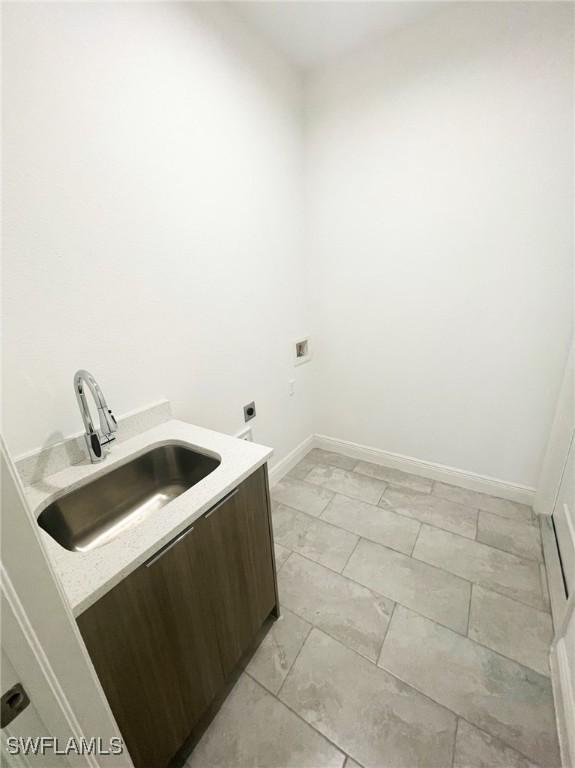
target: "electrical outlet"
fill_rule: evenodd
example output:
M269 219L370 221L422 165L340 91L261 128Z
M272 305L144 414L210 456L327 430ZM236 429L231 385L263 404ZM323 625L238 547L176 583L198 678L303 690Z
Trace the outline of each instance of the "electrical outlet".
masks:
M255 401L252 402L244 406L244 421L247 422L254 418L256 415L256 410Z

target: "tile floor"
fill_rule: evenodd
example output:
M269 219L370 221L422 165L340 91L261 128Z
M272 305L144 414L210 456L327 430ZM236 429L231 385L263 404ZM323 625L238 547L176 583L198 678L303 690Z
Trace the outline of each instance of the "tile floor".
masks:
M314 448L272 491L273 519L282 616L272 627L188 761L188 768L369 768L557 768L560 764L548 663L552 631L537 521L528 507Z

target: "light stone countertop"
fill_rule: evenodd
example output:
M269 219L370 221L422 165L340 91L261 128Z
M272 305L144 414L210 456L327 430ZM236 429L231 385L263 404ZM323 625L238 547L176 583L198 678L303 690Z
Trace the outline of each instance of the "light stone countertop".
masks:
M270 458L273 452L271 448L263 446L177 420L169 420L130 439L114 445L104 462L94 464L87 462L70 466L26 488L26 498L36 518L54 500L98 477L108 473L152 448L174 442L221 458L221 463L213 472L164 507L102 547L85 552L70 551L62 547L42 529L38 528L50 561L58 576L73 613L76 617L198 518Z

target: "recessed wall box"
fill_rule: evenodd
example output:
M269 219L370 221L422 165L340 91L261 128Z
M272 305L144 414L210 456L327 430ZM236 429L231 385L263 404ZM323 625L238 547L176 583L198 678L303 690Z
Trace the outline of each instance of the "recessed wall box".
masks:
M307 362L311 359L311 350L310 337L302 337L294 342L294 365L300 365Z

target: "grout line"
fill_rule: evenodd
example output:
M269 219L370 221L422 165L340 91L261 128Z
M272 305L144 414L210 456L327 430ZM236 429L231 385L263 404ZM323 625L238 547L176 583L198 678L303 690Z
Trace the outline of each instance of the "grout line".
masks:
M515 552L510 551L498 546L494 544L487 544L475 538L476 543L496 549L497 551L512 555L530 563L534 563L538 564L542 562L542 560L533 558L526 555L520 555Z
M550 613L549 607L545 602L540 578L538 575L538 583L542 605L537 607L531 604L505 593L500 591L497 587L467 578L448 569L436 565L425 560L420 557L414 556L415 544L410 555L380 542L379 542L331 522L322 517L315 516L284 504L284 505L297 512L301 512L314 519L319 519L326 523L349 533L352 533L377 545L406 556L411 557L415 560L435 569L453 576L471 584L476 583L499 594L534 610L538 610L545 613ZM402 514L392 509L393 512L406 519L409 519L420 524L420 528L417 535L417 539L419 539L424 525L433 530L439 530L452 535L469 542L474 542L479 545L515 558L521 562L528 565L534 565L539 566L540 561L532 560L526 558L522 558L512 553L475 540L457 533L445 529L426 522L421 521L416 518L412 518ZM334 499L332 497L320 515L323 515ZM356 501L363 501L354 497L350 497L345 494L338 494ZM362 502L379 509L382 508L369 502ZM312 484L306 484L313 488L323 487ZM311 558L305 558L314 562ZM476 510L478 513L482 510Z
M415 548L419 539L423 524L420 521L419 526L419 528L409 555L412 559L416 560L416 558L413 558L413 554L415 550Z
M344 471L352 472L369 478L378 480L379 478L364 474L356 471L357 464L361 462L371 464L400 472L404 474L431 481L431 487L428 492L420 491L412 491L426 495L432 495L443 500L458 504L470 510L481 511L516 522L523 522L529 525L537 525L537 516L533 509L529 504L508 499L481 491L477 491L444 481L426 477L416 472L409 472L382 464L382 465L362 459L357 459L353 469ZM530 515L529 519L518 520L515 518L500 514L492 510L482 509L476 506L461 502L454 502L450 499L436 492L436 485L440 483L465 491L500 500L510 504L515 504L529 509ZM325 452L353 459L356 457L326 449L319 449ZM409 491L409 487L391 483L382 480L393 487ZM323 466L331 466L338 469L344 469L334 464L326 463L322 464L316 463L316 465ZM310 450L300 461L306 458L314 448L310 448Z
M311 723L304 719L293 707L283 700L277 695L272 693L248 672L244 673L249 676L261 689L274 698L283 706L298 718L303 723L317 733L335 748L339 752L341 753L344 759L342 763L342 768L344 767L347 754L344 750L323 733Z
M489 646L472 638L468 637L467 639L471 642L493 653L510 662L518 665L524 670L528 671L548 680L551 686L551 679L550 674L545 674L522 662L512 658Z
M480 547L486 547L497 552L500 552L511 557L516 559L525 564L531 565L540 562L535 560L520 556L506 550L503 550L490 544L474 540L457 533L443 529L428 523L421 523L429 528L442 531L457 537L465 541L477 544Z
M383 653L384 644L387 637L389 633L392 621L395 613L395 609L398 602L394 602L391 612L389 620L387 625L379 651L377 660L374 664L379 667L379 661Z
M335 497L339 495L356 502L362 503L372 507L376 510L382 510L389 512L398 516L405 520L410 520L411 522L419 524L420 528L418 532L418 537L423 525L448 533L451 533L469 541L475 540L461 534L458 534L451 530L403 513L390 505L390 508L385 507L358 499L339 492L331 492L335 495L328 502L322 511L319 516L303 510L298 509L286 503L274 499L277 505L286 507L295 512L304 514L313 519L319 520L349 533L352 533L382 546L410 557L411 556L407 553L389 546L350 529L326 519L324 516L331 504L335 501ZM306 484L311 487L318 488L323 487L312 484ZM514 554L508 551L507 554ZM498 550L505 552L505 550Z
M409 492L420 494L424 496L428 496L431 495L434 482L431 478L426 478L419 474L402 470L384 465L375 464L372 462L367 462L360 459L352 471L361 476L379 480L386 483L396 489L400 489ZM422 490L413 488L406 484L369 474L357 470L357 464L366 463L386 469L393 472L397 472L408 477L414 477L429 481L431 486L426 490Z
M511 656L507 656L494 648L490 646L480 642L471 637L464 638L484 649L495 654L503 659L519 666L523 669L545 678L551 683L551 674L546 675L544 672L540 672L538 669L534 669L527 664L525 664L521 661L517 661L517 659L512 659ZM433 619L429 619L429 621L433 621Z
M470 591L467 616L466 637L470 639L469 635L470 619L473 596L474 586L475 586L472 582Z
M481 547L487 547L491 549L498 549L491 545L483 543L462 535L453 531L448 531L444 529L438 527L424 521L423 525L426 525L431 528L443 531L466 541L478 544ZM510 552L504 552L507 554L520 560L525 560L525 558L521 558L514 554ZM503 551L502 549L497 551Z
M379 667L405 685L411 688L437 705L448 711L457 718L464 721L473 727L482 731L511 749L524 758L532 763L535 758L524 753L515 746L512 745L499 735L486 730L447 706L423 691L412 683L405 680L396 673L392 672L385 667ZM498 719L497 723L502 723Z
M423 496L427 496L432 495L416 491L412 491L404 486L393 485L392 483L386 483L386 487L377 503L367 501L356 496L351 496L340 491L334 491L327 487L321 484L309 482L295 478L287 478L290 480L302 483L311 488L322 489L333 494L333 496L328 502L322 511L319 516L309 515L322 520L327 509L334 500L335 496L339 495L351 500L357 502L371 506L377 509L383 509L387 511L392 512L402 518L418 522L422 525L428 525L434 528L450 533L461 536L469 541L475 541L475 537L471 538L458 533L452 530L404 513L389 503L389 508L380 504L383 498L389 488L406 492L418 493ZM450 503L457 504L470 512L480 512L477 508L472 507L448 500L438 496L443 501L447 501ZM279 504L286 506L291 505L275 500ZM476 515L475 524L476 531L475 536L477 535L477 517ZM317 464L314 466L333 466L331 465L325 465ZM363 476L369 479L378 479L367 476ZM273 498L273 490L272 488L271 495ZM382 483L387 481L378 481ZM304 510L295 510L299 512ZM304 514L310 514L308 511ZM350 530L345 528L342 530ZM295 507L289 507L295 509Z
M351 536L355 536L357 540L354 544L350 554L347 558L345 563L341 570L339 570L318 560L313 558L297 549L293 549L283 544L281 540L274 538L274 544L276 543L283 547L292 554L297 554L309 561L321 566L337 574L342 575L343 570L346 566L350 558L358 544L361 537L359 535L320 519L294 509L290 507L289 509L299 514L302 514L310 518L310 520L319 520L326 525L336 529ZM288 558L286 559L281 567L286 563Z
M408 687L412 689L428 700L441 707L445 710L449 712L453 715L469 723L469 724L482 730L479 726L475 726L475 724L445 704L439 701L429 694L419 688L411 682L409 682L396 673L392 671L383 665L378 664L373 662L369 659L364 656L355 649L351 648L339 639L334 637L327 632L323 629L314 625L313 629L314 628L326 635L341 645L345 648L353 653L361 659L370 662L375 665L378 669L382 670L396 679ZM542 677L547 677L528 667L526 667L518 662L505 656L477 642L469 639L470 642L475 643L480 646L501 657L513 663L517 664L523 668L527 670L535 673ZM533 759L527 755L526 755L519 750L515 747L507 742L498 735L492 733L488 731L483 731L496 738L500 740L500 741L528 759L531 760ZM290 673L295 665L295 660L290 669ZM278 698L279 700L291 709L284 701ZM388 631L391 624L391 619L388 627ZM303 645L301 650L300 648L300 654L303 649ZM341 751L344 748L338 747ZM550 680L547 676L550 685L551 684ZM308 635L311 634L311 629ZM432 622L437 624L439 622ZM429 619L428 619L430 621L434 621ZM336 746L338 744L333 744ZM387 631L386 636L387 638ZM381 659L381 652L380 657Z
M501 514L493 510L481 508L474 505L459 501L456 502L449 498L435 492L435 487L437 482L445 482L443 481L434 481L434 484L432 493L438 498L465 506L470 509L474 509L488 513L500 518L506 519L513 522L524 523L528 525L534 525L535 514L529 504L515 501L483 492L454 485L453 487L457 489L474 493L511 504L516 504L523 507L527 507L530 511L530 517L519 519ZM448 482L443 484L451 485Z
M534 558L523 554L519 554L510 550L502 548L502 547L495 544L483 542L479 540L479 515L481 515L482 510L478 510L478 517L477 521L475 541L480 544L491 547L505 553L514 555L523 560L540 563L542 562L542 549L541 535L539 530L536 531L539 545L539 549L541 556L541 558ZM533 528L535 526L527 525L528 528ZM517 522L519 526L523 523ZM508 518L500 518L504 520ZM512 520L509 522L516 522Z
M435 619L425 615L411 606L405 604L399 600L386 594L380 593L342 573L336 574L350 582L367 590L377 598L383 598L394 603L388 624L385 631L381 649L390 630L391 620L394 614L396 604L422 618L458 635L461 639L467 639L471 642L488 650L504 658L509 661L518 665L543 677L550 678L550 676L536 670L524 663L504 654L499 651L472 638L462 632L455 629ZM320 631L327 635L358 655L363 658L378 666L378 660L373 660L356 649L350 646L342 639L332 634L325 627L315 623L308 618L304 616L291 606L286 606L287 609ZM512 600L514 599L474 582L468 582L471 588L477 586ZM325 568L332 573L338 573L296 552L291 552L296 555L314 564ZM471 595L470 597L467 621L469 626L469 615L471 604ZM378 658L382 654L380 649ZM538 611L547 615L544 611Z
M451 768L454 768L455 761L455 757L457 741L459 727L460 717L458 716L456 720L456 724L454 736L452 753Z
M285 564L289 559L293 553L293 551L286 547L284 547L289 553L278 569L277 566L277 562L276 565L276 576L279 576L279 574ZM276 542L274 540L274 547ZM275 557L275 550L274 552L274 559ZM282 546L284 545L279 545Z
M385 493L389 487L391 485L386 481L380 481L385 483L384 487L380 496L375 506L379 507L381 501ZM356 474L361 474L359 473L358 473Z
M424 525L433 528L437 527L420 522L420 528L417 535L415 543L412 550L411 555L357 533L344 528L321 518L317 518L307 513L302 513L313 519L322 519L322 521L345 532L352 533L362 539L392 552L409 558L410 557L417 562L472 585L474 584L515 602L523 606L548 615L550 614L550 607L546 604L542 594L542 606L535 606L506 593L496 586L479 581L475 581L442 567L436 565L414 555L415 547L422 531ZM389 595L378 592L370 587L342 573L351 558L351 554L348 560L342 571L337 571L295 550L291 550L280 542L276 542L292 553L295 553L307 560L323 567L346 578L351 581L367 589L378 596L382 596L393 601L398 602L395 598L389 596ZM539 565L536 561L524 560L525 563ZM542 587L540 583L540 576L538 576L539 589L542 591ZM463 536L458 537L468 541L473 541ZM491 548L496 549L488 545L483 545ZM286 560L279 570L283 567L288 558ZM358 540L356 547L360 544ZM442 626L446 625L436 622ZM509 553L504 552L504 554L513 554ZM293 510L298 512L301 510ZM450 626L446 628L452 629ZM411 609L408 605L406 607Z
M410 611L420 617L454 633L461 638L494 654L510 662L519 666L524 670L535 674L546 679L551 683L550 674L545 674L522 662L507 655L496 649L470 637L464 635L448 627L433 619L427 617L417 611L398 603L402 607Z
M324 634L361 658L377 667L377 659L373 659L365 655L357 649L352 647L339 637L336 637L330 630L311 621L292 607L288 607L288 610L307 623L311 625L312 629L316 629ZM388 623L384 635L386 635L389 627ZM376 595L376 597L383 597L380 595ZM395 602L392 610L392 612L395 605ZM390 602L394 602L391 599Z
M356 496L351 496L340 491L335 491L327 486L325 483L319 483L309 482L307 479L313 470L318 467L328 467L352 474L353 471L349 470L345 470L340 467L324 464L315 464L303 480L299 480L296 478L288 478L289 480L302 483L312 488L318 489L322 489L331 493L345 496L356 501L360 501L367 504L377 507L383 495L390 484L385 481L358 473L355 473L358 478L362 478L384 484L384 488L377 502L371 502Z
M412 556L410 554L400 549L396 549L388 544L384 544L361 533L356 530L351 530L350 528L346 528L323 517L324 514L333 500L330 501L322 513L322 516L318 517L307 512L304 512L286 504L281 503L280 505L289 509L293 512L300 514L304 514L312 520L319 520L323 523L349 534L351 534L370 542L408 557ZM418 532L416 538L418 537L423 523L415 518L410 518L401 514L400 516L409 520L413 523L419 525ZM278 538L277 543L289 550ZM383 508L372 506L376 509L381 509ZM291 551L297 551L296 549ZM432 567L436 567L430 565Z
M343 496L354 501L364 503L378 508L378 504L360 498L356 496L351 496L340 491L335 491L322 484L307 482L307 480L302 480L291 478L287 478L291 482L295 482L303 484L311 489L320 490L332 494L332 497L339 495ZM327 466L318 464L316 467ZM331 498L326 506L333 500L333 498ZM273 489L271 489L271 494L273 497ZM283 503L276 499L277 503ZM338 469L340 468L336 467L334 468Z
M550 612L543 600L543 607L538 607L505 593L501 589L494 585L479 581L475 581L460 575L450 570L443 568L414 555L415 547L420 536L423 527L427 523L420 523L420 528L411 555L384 544L341 527L329 522L329 524L349 533L353 533L359 537L359 541L354 545L357 547L362 539L392 552L409 558L410 557L415 561L440 572L467 583L471 586L474 584L515 602L523 606L548 615ZM382 596L395 602L400 602L401 606L403 604L395 598L380 592L364 584L349 576L343 574L343 571L337 571L309 557L302 553L295 550L290 550L290 552L297 554L310 562L314 563L321 566L334 573L337 573L343 577L367 589L374 594L378 596ZM458 632L450 627L434 619L430 619L441 625L453 631ZM464 536L458 536L468 541L472 541ZM351 558L351 554L344 568L344 571ZM539 588L541 589L540 578L538 575ZM313 516L307 515L313 519L320 519ZM530 563L534 563L537 561L524 561ZM411 607L406 605L408 609L413 610ZM327 524L328 520L321 520ZM283 547L289 550L289 547ZM427 526L433 528L435 526ZM283 546L280 541L278 543ZM463 634L459 632L457 634Z
M449 533L453 533L467 539L469 541L473 541L476 539L454 532L453 530L419 518L406 514L399 509L395 507L386 499L385 501L391 506L387 511L391 511L395 514L403 518L413 520L418 522L422 525L426 525ZM380 503L384 499L382 498L377 506L379 509L388 509ZM478 512L478 510L474 510L470 508L465 507L466 510ZM476 529L477 531L477 524Z
M440 626L453 632L462 637L466 637L463 633L432 618L428 617L397 599L374 589L350 577L343 573L339 573L313 560L298 552L292 552L292 555L296 555L309 562L315 565L325 569L339 576L357 586L368 591L377 599L384 599L401 606L417 614L422 617L434 622ZM333 637L344 645L346 645L345 642L334 636L332 636L328 630L317 624L313 624L316 628ZM285 606L291 611L309 623L310 619L303 616L291 607L289 606ZM369 657L365 656L359 652L355 651L357 653L370 661L373 661ZM470 584L466 579L460 579L463 581ZM345 646L351 650L355 650L349 646ZM442 569L436 568L437 571ZM435 568L435 566L431 566L430 567ZM410 556L404 555L406 557Z
M305 622L309 624L309 628L302 643L281 684L276 694L273 694L279 699L279 695L292 669L295 665L314 627L313 623ZM299 618L303 620L301 616Z
M434 523L404 513L389 503L389 508L380 504L389 487L396 490L409 491L404 487L396 486L392 484L388 484L377 503L366 501L356 496L351 496L339 491L334 491L321 484L309 483L304 480L299 480L295 479L295 480L311 488L322 489L333 494L333 496L328 502L322 511L319 516L312 515L308 512L304 512L307 514L318 519L324 519L324 515L328 508L333 502L336 496L342 496L353 501L368 505L373 507L376 509L383 509L401 517L401 518L410 520L417 522L421 525L427 525L433 528L457 535L469 541L476 541L477 529L477 516L475 520L475 532L474 537L469 537ZM459 504L458 502L449 502L449 500L438 497L443 501L447 501L450 503L458 504L470 512L479 512L478 508L469 507L466 505ZM291 506L275 499L276 503L281 504L284 506ZM420 493L424 496L428 496L429 494ZM338 526L334 523L330 523L339 527L343 526ZM327 466L325 465L315 465L318 466ZM290 480L294 480L294 478L289 478ZM299 512L304 510L295 510ZM344 530L348 530L350 529L342 528ZM507 550L498 550L505 552ZM291 507L289 508L296 509L295 507ZM273 497L273 489L271 494ZM514 554L510 552L507 552L509 554ZM492 545L484 545L488 546Z
M482 581L477 581L462 576L451 570L437 566L420 557L412 555L413 559L468 582L468 583L477 585L523 605L534 610L547 613L546 607L535 606L525 601L501 591L502 588L498 585L488 584ZM532 566L538 564L534 561L517 558L525 564ZM501 552L503 550L497 550L489 545L485 545L480 543L480 544L496 551ZM472 541L464 537L460 536L458 537L468 541ZM511 553L504 552L502 553L517 557ZM539 590L541 591L540 579L538 579ZM544 606L544 599L541 595L542 602Z
M301 647L279 689L277 694L273 694L258 681L248 672L244 670L245 673L265 691L276 699L293 713L301 720L316 731L334 746L339 751L347 755L344 749L336 743L331 740L311 723L306 720L284 700L280 699L279 695L285 684L306 644L311 632L314 628L328 636L361 659L372 663L378 668L396 679L425 698L449 712L457 718L463 720L472 726L481 730L496 739L527 759L532 760L533 758L520 751L500 736L477 726L474 723L421 689L416 685L408 681L389 669L384 665L372 661L364 656L356 650L348 646L339 639L334 637L323 629L312 624ZM469 642L475 643L480 646L518 665L543 677L547 677L528 667L493 650L469 638ZM389 632L395 609L395 604L386 631L384 639L378 660L382 657L383 646ZM290 608L291 612L298 614ZM550 677L547 678L550 685ZM300 616L303 620L307 620Z
M278 691L276 698L296 715L300 719L319 733L325 739L331 743L340 753L344 750L325 736L322 732L317 730L313 725L303 718L283 701L279 700L279 694L286 680L294 666L311 632L311 628L315 628L332 638L336 642L340 643L344 647L354 653L361 658L376 665L378 668L383 669L386 673L395 677L403 683L417 692L453 714L456 718L456 726L455 739L457 738L457 733L459 725L459 721L463 720L479 730L483 730L463 717L461 715L447 707L442 703L437 701L411 683L407 682L393 673L384 666L379 664L379 660L382 658L383 648L391 627L391 623L393 619L395 611L395 607L398 603L398 601L393 601L393 598L389 598L386 594L382 596L394 602L390 616L383 638L378 658L375 662L365 656L355 649L350 647L343 641L339 638L334 637L322 627L312 623L306 618L298 614L292 607L288 609L297 615L303 620L312 625L306 636L306 639L302 645L294 661L290 667L288 674L282 683L282 685ZM468 608L467 627L467 635L462 635L454 630L450 627L446 627L433 619L424 616L417 611L414 611L410 606L403 606L406 608L416 614L421 616L426 619L453 632L458 635L464 637L470 642L478 646L482 647L512 663L516 664L523 668L549 680L549 675L545 675L542 673L529 667L521 662L506 656L498 651L477 641L472 639L468 636L469 630L470 617L473 594L473 587L478 586L491 591L524 606L548 615L548 606L542 609L535 607L515 598L500 592L491 585L487 585L464 578L450 571L444 571L444 569L427 562L418 558L412 558L415 560L438 570L443 571L460 579L469 583L470 585L470 596ZM468 537L462 536L451 531L446 531L469 541L475 541L486 546L498 551L504 552L505 554L509 554L518 559L528 563L532 563L537 565L539 572L541 561L533 560L533 561L527 558L523 558L514 554L486 544L477 541L479 514L482 510L475 508L471 508L466 505L462 505L469 509L473 509L477 512L476 523L476 530L475 539L471 539ZM521 755L524 754L514 746L510 745L499 735L492 734L488 731L484 731L498 740L503 744L507 745L517 753ZM359 585L378 596L381 596L381 593L376 592L368 587L340 573L341 576L354 583ZM419 521L420 525L420 528L417 535L416 544L423 525L427 525L432 528L438 528L441 530L446 530L432 524ZM331 570L326 566L311 560L300 553L296 553L301 557L315 563L321 567L325 567L327 570ZM323 515L333 500L333 497L328 503L322 512L319 518L314 519L322 519ZM383 545L379 542L373 542L376 544L383 547L385 549L389 549L394 552L398 552L397 550L393 550L393 548ZM360 537L348 559L348 562L358 545L360 540L367 537ZM347 532L355 533L332 523L328 523ZM454 745L452 757L452 766L455 753L455 740ZM347 497L357 501L364 501L355 497ZM369 502L362 502L375 507L378 506ZM317 484L309 483L309 485L318 488ZM348 760L346 754L344 751L344 760ZM540 582L540 577L538 582L541 590L543 592ZM527 759L531 760L533 758L523 755ZM391 509L397 514L401 515L401 513ZM435 485L435 481L433 481L432 491ZM521 523L525 521L513 521ZM338 494L344 496L348 496L345 494ZM323 519L323 522L328 522L327 520ZM404 554L406 553L399 552L399 554ZM409 516L403 515L404 518ZM337 494L340 492L335 492L333 493ZM407 518L411 520L415 518ZM413 548L415 550L415 543ZM511 519L510 517L505 519ZM398 604L402 605L404 604L400 603Z
M341 575L343 575L343 571L345 570L358 546L360 542L362 537L358 535L357 541L356 542L346 561L345 565L343 567L340 572ZM352 581L354 581L353 578Z

